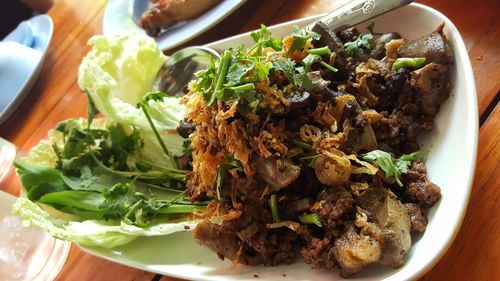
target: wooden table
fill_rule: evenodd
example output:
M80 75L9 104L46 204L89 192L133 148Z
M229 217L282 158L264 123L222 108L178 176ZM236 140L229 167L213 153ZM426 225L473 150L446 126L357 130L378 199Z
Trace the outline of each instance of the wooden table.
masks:
M493 280L500 275L500 135L500 53L500 22L498 14L500 10L500 0L469 1L463 0L447 0L435 1L425 0L420 2L440 10L453 21L463 36L472 63L477 85L480 131L476 174L469 206L462 226L453 244L438 264L424 276L421 280ZM0 135L26 151L46 136L47 131L63 119L86 115L85 99L76 82L78 65L89 49L86 43L91 36L102 33L102 21L106 1L57 0L49 14L55 23L55 31L47 59L39 79L28 97L6 123L0 126ZM335 0L282 1L250 0L241 8L211 30L187 44L201 44L258 28L261 23L269 25L328 11L335 5ZM176 280L109 262L82 252L74 245L66 263L57 280ZM17 195L20 183L14 180L2 189Z

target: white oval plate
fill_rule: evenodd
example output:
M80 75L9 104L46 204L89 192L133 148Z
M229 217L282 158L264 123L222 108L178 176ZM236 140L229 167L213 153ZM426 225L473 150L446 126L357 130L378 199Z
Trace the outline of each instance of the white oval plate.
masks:
M477 146L478 120L476 91L473 73L464 43L455 26L444 15L433 9L419 4L413 4L376 18L375 29L379 32L397 31L405 38L413 39L431 32L442 22L446 23L445 32L453 48L456 66L451 78L453 86L451 96L443 105L435 121L434 131L420 139L424 150L429 151L427 162L429 177L442 188L442 199L429 211L429 223L423 236L414 243L403 267L396 269L386 268L375 265L351 277L350 280L405 280L418 278L433 266L445 252L453 240L460 226L468 203L474 172ZM313 270L300 260L291 265L268 267L261 266L253 267L238 265L235 269L231 269L232 262L219 260L216 254L196 244L190 233L177 233L166 237L146 237L140 238L127 245L111 249L85 247L81 248L90 253L118 263L170 276L197 280L344 280L335 272L323 270ZM225 48L252 44L248 33L209 44L208 46L221 50ZM293 25L303 26L318 18L317 16L276 25L270 28L276 36L289 34ZM359 27L364 31L366 24ZM258 279L253 276L258 274Z
M225 0L197 18L186 22L180 23L168 29L155 39L161 49L164 50L172 48L181 44L211 28L230 14L243 4L247 0ZM145 34L144 30L136 23L132 14L132 7L134 0L109 0L106 7L103 20L103 34L108 35L118 33L126 33L135 32ZM142 2L149 2L149 0L136 0ZM147 5L147 3L142 4Z
M32 35L26 36L24 29L20 26L6 37L1 43L0 52L6 52L1 56L0 69L0 76L4 70L6 75L0 79L0 98L4 99L0 103L0 125L11 115L31 89L36 81L42 68L53 33L53 22L49 15L38 15L22 23L31 28ZM22 43L26 37L30 37L31 47L24 46Z

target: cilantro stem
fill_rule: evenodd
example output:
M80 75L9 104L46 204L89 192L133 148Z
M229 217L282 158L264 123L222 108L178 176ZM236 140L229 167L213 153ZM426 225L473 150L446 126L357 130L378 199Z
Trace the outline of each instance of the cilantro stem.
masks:
M276 195L274 193L270 198L268 202L270 206L273 220L275 222L280 222L279 212L278 211Z
M166 155L170 162L173 168L178 169L178 164L174 157L173 156L169 151L162 139L156 127L153 122L151 117L146 107L148 106L145 101L141 102L140 106L146 117L162 149Z
M187 189L183 191L172 199L165 203L165 205L161 207L169 206L173 204L178 200L183 197L187 193Z
M157 214L162 215L185 214L189 214L192 213L196 210L203 210L204 208L203 206L193 205L170 205L168 206L164 206L159 209L157 213Z
M252 83L248 83L246 84L245 84L238 86L231 87L230 89L234 90L236 92L242 92L246 91L253 90L255 89L255 85Z
M325 55L329 55L331 54L331 50L326 46L324 47L311 49L307 50L307 53L310 54L318 55L322 56Z
M217 80L215 88L211 98L208 104L211 105L215 100L216 94L223 86L225 82L229 66L231 59L231 54L229 51L225 51L222 56L220 60L219 65Z
M89 150L89 153L98 166L108 172L117 175L124 177L132 177L137 176L141 179L157 179L163 177L167 177L179 181L183 182L185 179L185 172L181 170L177 170L171 169L168 170L169 174L161 171L140 172L122 171L118 171L110 168L103 164L96 156L92 150Z
M293 143L303 148L310 150L312 150L312 145L306 142L305 142L298 140L293 140Z
M335 68L329 64L323 61L321 61L320 64L327 69L335 73L336 72L339 70Z

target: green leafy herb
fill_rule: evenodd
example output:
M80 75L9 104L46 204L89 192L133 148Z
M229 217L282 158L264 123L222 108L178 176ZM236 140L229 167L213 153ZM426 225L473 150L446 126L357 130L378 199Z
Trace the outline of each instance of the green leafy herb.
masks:
M296 67L296 63L292 60L288 58L280 59L282 58L277 58L273 63L273 67L275 71L283 71L283 72L295 86L309 90L313 89L313 85L312 81L308 78L304 67L300 66L301 67Z
M273 37L271 32L269 30L265 25L261 25L261 26L260 30L252 32L251 35L252 38L256 44L251 50L257 48L265 48L270 47L274 49L275 50L281 50L282 48L282 39L278 37Z
M310 213L312 214L303 214L298 217L299 221L304 224L314 224L319 227L323 227L323 223L321 218L318 214L314 213Z
M289 53L292 53L297 50L302 50L309 39L311 38L314 40L319 40L321 36L317 33L312 31L309 31L305 32L305 33L296 26L295 25L292 34L293 38L293 42L289 50Z
M184 196L185 192L172 191L178 194L172 200L156 200L155 196L136 191L136 184L147 189L158 188L152 185L126 179L107 174L103 171L94 172L88 167L82 167L81 177L70 177L63 175L61 171L51 167L35 166L19 161L15 161L15 165L21 178L24 187L27 191L29 200L50 205L65 212L77 215L85 219L103 219L122 220L127 223L143 227L148 225L150 221L159 214L164 215L183 212L190 213L197 205L190 206L184 202L182 207L175 210L167 210L169 206L175 205L177 200Z
M274 194L273 194L268 201L271 211L273 220L275 223L280 222L279 212L278 211L276 195Z
M350 56L357 57L363 50L368 51L372 48L369 41L374 37L371 33L367 33L360 35L356 40L349 42L345 43L344 46L346 53Z
M393 157L390 153L379 150L375 150L368 153L362 155L363 159L377 164L385 173L386 177L393 178L400 187L404 186L403 185L400 179L400 175L407 173L407 169L411 162L419 158L421 153L418 151L407 155L403 155L398 158Z
M423 57L418 57L416 58L397 58L394 62L391 69L394 71L397 71L402 68L417 69L421 68L425 63L427 58Z

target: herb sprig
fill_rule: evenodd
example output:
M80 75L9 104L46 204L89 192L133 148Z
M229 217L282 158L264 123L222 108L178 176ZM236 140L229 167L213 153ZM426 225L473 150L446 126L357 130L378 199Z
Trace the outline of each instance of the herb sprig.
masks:
M404 186L400 178L402 174L406 174L408 170L408 167L411 163L413 161L420 158L421 153L419 151L408 154L403 155L398 158L393 157L390 153L383 151L379 150L375 150L362 155L363 159L377 164L384 172L387 178L393 178L400 187Z

